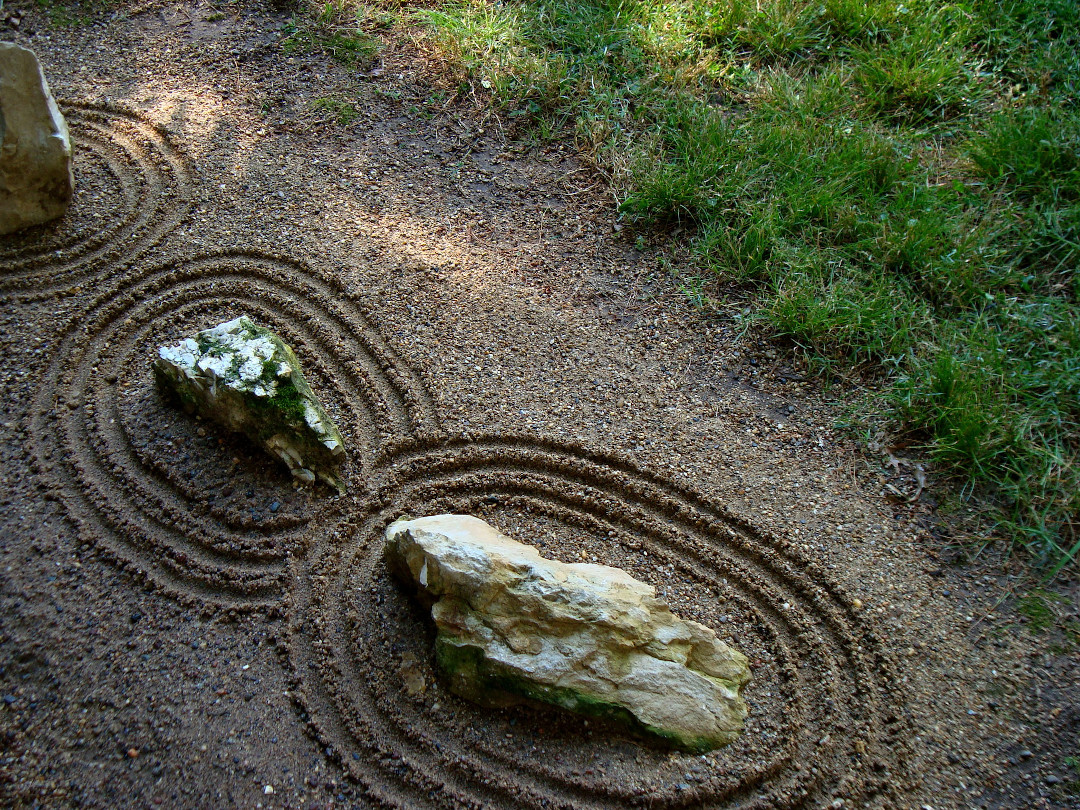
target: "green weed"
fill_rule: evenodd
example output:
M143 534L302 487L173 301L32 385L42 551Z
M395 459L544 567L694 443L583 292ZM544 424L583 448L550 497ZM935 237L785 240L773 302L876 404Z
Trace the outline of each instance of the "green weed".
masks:
M1029 626L1037 632L1042 632L1052 627L1055 622L1055 615L1043 594L1039 593L1033 593L1019 599L1017 606L1017 611L1027 618Z
M1017 603L1017 611L1027 618L1029 627L1038 632L1043 632L1058 624L1058 614L1054 607L1055 604L1064 601L1064 597L1056 593L1040 589L1032 592L1019 599Z
M1073 771L1077 778L1064 781L1063 788L1067 794L1075 796L1080 796L1080 756L1071 756L1064 759L1065 766Z
M822 43L825 27L821 8L817 3L794 2L773 2L760 7L760 11L747 17L734 39L736 43L743 44L760 56L775 57L787 57L811 51L814 47Z
M358 109L351 103L336 99L328 98L318 98L312 102L312 107L317 110L325 111L332 114L339 125L345 127L353 123L359 115Z
M109 7L109 3L104 0L76 0L76 2L61 2L61 0L36 0L36 5L47 16L50 26L57 28L73 28L89 25L93 20L94 16Z
M981 66L964 47L971 31L962 23L966 16L954 7L946 6L935 13L919 15L916 22L885 41L865 44L852 51L853 75L869 107L875 112L919 122L948 117L964 111L982 92L977 76Z
M341 0L334 0L320 6L318 12L307 17L295 18L286 29L286 36L282 44L286 53L319 49L325 51L336 60L351 67L362 67L370 63L381 50L382 42L375 31L392 26L397 17L389 13L378 13L367 6L352 7Z
M400 101L404 96L401 90L396 88L391 88L375 87L373 89L376 94L384 98L396 101Z
M986 179L1030 198L1059 194L1068 199L1080 199L1080 110L1042 107L1036 106L1007 111L992 118L984 131L974 137L969 148L972 160Z
M843 42L857 43L878 40L892 32L900 15L896 3L861 0L826 0L823 11L824 19L832 36Z

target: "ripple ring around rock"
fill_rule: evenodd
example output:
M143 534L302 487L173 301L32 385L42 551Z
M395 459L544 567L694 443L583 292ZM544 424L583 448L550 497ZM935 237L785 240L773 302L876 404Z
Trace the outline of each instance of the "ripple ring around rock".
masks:
M340 520L354 498L363 498L376 449L391 438L437 432L438 424L423 383L390 349L347 293L297 262L268 255L234 252L182 259L154 269L131 272L122 291L103 296L73 323L51 366L36 401L32 431L38 468L86 539L181 597L240 607L273 604L280 599L286 558L311 537ZM216 457L225 470L231 462L215 429L199 433L200 423L165 403L153 384L150 366L157 346L244 312L278 332L303 358L305 374L343 429L351 460L344 470L351 495L340 499L321 492L308 512L253 514L211 503L198 480L185 471L184 456ZM241 484L262 495L271 476L287 495L292 481L283 468Z
M137 111L116 105L60 100L60 106L69 126L73 144L76 196L67 213L58 220L6 237L0 251L0 292L28 301L77 292L88 282L101 282L117 265L131 263L176 227L189 209L191 188L189 162L164 131ZM102 189L98 195L90 196L90 189Z
M338 525L291 564L289 655L303 708L323 741L380 804L410 808L476 806L607 808L636 807L774 808L822 806L841 796L853 807L889 807L907 778L907 727L886 647L858 617L844 593L814 564L785 549L782 543L690 491L599 451L526 437L481 437L407 443L388 450L379 466L378 487L370 504ZM526 709L490 714L448 694L431 671L431 633L422 614L390 579L381 558L384 528L398 517L449 512L481 514L486 508L504 516L560 524L579 535L593 560L608 564L643 555L642 571L670 565L670 581L691 583L686 594L668 593L674 610L690 619L718 604L735 617L733 643L756 660L754 679L745 691L752 711L746 733L732 745L703 757L675 755L611 738L581 748L581 719L554 720L556 730L534 731L549 722L543 713ZM409 695L396 667L406 652L421 663L431 687L423 696ZM772 707L755 708L755 694L771 693ZM695 769L693 782L683 783L683 769Z

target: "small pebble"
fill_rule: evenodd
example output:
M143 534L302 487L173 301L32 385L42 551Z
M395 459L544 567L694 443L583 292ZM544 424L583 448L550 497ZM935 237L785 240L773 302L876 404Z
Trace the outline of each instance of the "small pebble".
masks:
M280 502L275 501L270 504L270 512L277 512L280 507Z

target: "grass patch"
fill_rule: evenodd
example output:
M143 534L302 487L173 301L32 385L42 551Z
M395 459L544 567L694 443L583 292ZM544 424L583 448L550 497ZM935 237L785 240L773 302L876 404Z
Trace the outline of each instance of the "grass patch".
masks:
M530 126L541 137L572 137L606 171L620 197L622 216L644 229L678 223L694 232L699 278L715 273L755 300L753 319L829 368L848 363L878 369L883 385L861 408L865 420L891 420L892 429L929 448L944 467L986 495L997 527L1050 576L1075 563L1080 552L1080 199L1080 9L1072 0L756 0L527 0L428 2L406 11L389 4L477 93L486 93L508 119ZM688 285L688 294L706 304L698 283Z
M1038 590L1027 595L1018 600L1017 607L1018 612L1027 618L1029 626L1038 633L1048 630L1054 626L1057 620L1057 616L1052 606L1052 602L1060 598L1055 594L1042 590Z
M118 4L112 0L35 0L35 7L47 16L49 25L54 28L76 28L90 25L98 15L115 8Z
M295 16L285 27L282 45L286 54L302 51L322 50L341 63L354 68L364 68L376 58L383 44L379 34L392 28L398 20L397 13L363 4L355 4L342 0L331 0L319 6L313 14Z
M351 125L359 117L359 111L354 104L337 99L323 97L313 101L311 106L315 109L331 114L338 125L344 127Z

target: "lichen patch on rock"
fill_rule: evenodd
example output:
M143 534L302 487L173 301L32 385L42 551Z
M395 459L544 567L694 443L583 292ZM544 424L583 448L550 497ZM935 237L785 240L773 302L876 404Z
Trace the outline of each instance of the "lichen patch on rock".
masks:
M160 386L176 395L185 410L215 421L233 431L243 432L285 463L296 478L309 483L319 478L340 491L345 488L338 470L345 456L341 434L309 388L293 350L273 332L252 322L247 316L241 316L171 345L160 347L154 369Z

